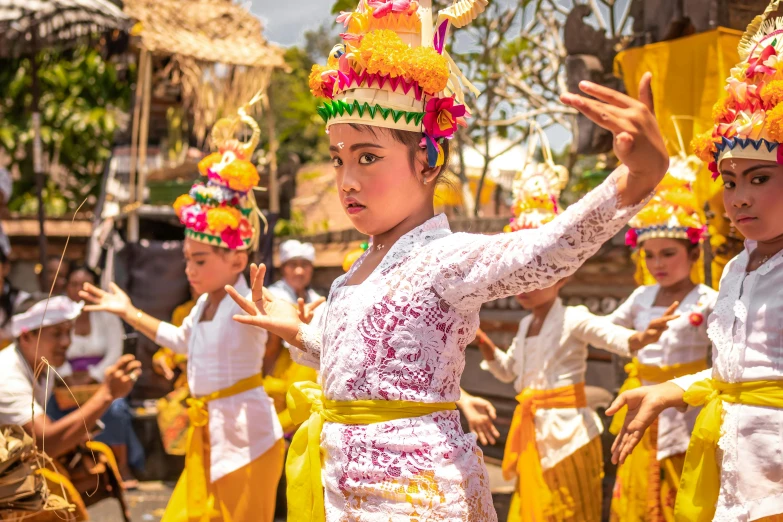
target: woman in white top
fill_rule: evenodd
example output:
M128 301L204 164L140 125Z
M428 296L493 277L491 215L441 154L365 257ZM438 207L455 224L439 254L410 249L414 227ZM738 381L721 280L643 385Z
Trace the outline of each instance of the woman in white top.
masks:
M700 257L700 241L703 231L703 222L697 213L697 201L690 188L695 163L672 157L669 172L660 185L653 199L631 222L632 228L627 237L630 246L639 247L647 269L657 284L639 287L609 318L616 324L641 331L670 307L676 308L677 317L670 322L658 341L638 351L626 368L628 378L620 391L660 382L707 368L709 343L706 319L712 311L717 293L707 286L692 282L693 269ZM661 416L655 428L648 433L647 443L639 447L631 459L618 469L612 503L611 520L625 522L672 520L674 503L683 461L697 412L682 412L668 408ZM622 415L614 418L610 431L616 435L622 425Z
M71 344L67 354L67 363L57 370L69 384L90 384L103 382L105 369L114 364L123 355L123 345L125 334L121 320L114 315L104 312L92 312L84 311L75 321ZM85 284L97 284L97 274L85 266L78 266L71 269L66 288L66 295L75 302L82 301L78 294Z

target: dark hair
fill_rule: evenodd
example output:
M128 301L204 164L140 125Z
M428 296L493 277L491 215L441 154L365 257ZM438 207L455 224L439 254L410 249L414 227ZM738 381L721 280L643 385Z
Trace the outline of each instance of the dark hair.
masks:
M72 263L69 267L68 272L66 276L69 281L71 276L80 271L86 272L91 278L93 284L97 284L99 277L95 271L85 264Z
M19 294L19 290L12 286L7 279L3 281L3 286L0 290L0 308L4 313L4 318L0 326L5 327L10 321L15 312L14 309L14 304ZM5 265L10 261L6 253L0 247L0 265Z
M416 170L416 162L417 156L422 150L420 146L421 140L423 136L421 133L396 129L391 129L362 124L348 123L352 128L359 131L367 131L377 138L379 132L385 133L391 136L394 140L407 146L409 154L409 161L412 169ZM438 142L443 150L444 156L444 162L436 180L436 184L444 181L446 173L449 157L449 140L441 138Z

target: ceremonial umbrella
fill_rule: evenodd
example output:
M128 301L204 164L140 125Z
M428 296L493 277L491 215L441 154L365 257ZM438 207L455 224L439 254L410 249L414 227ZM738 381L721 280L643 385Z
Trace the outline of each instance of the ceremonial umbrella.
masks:
M108 0L0 0L0 58L11 58L26 55L31 57L32 69L32 93L33 161L38 203L39 237L39 247L42 270L46 269L46 255L47 243L44 231L45 212L43 201L43 192L45 177L43 170L39 104L40 99L37 55L42 49L67 47L90 35L116 29L128 30L132 22L118 6Z

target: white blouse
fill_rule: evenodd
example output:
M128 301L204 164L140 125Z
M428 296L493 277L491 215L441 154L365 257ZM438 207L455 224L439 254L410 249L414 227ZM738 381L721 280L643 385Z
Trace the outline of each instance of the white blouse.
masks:
M605 241L613 237L643 204L618 209L615 173L605 183L542 228L492 236L450 232L447 219L439 214L400 238L363 283L349 286L345 284L367 256L360 258L349 271L334 282L325 311L317 323L300 326L305 350L291 349L293 359L320 368L325 398L342 402L362 399L395 400L432 403L458 401L466 346L475 336L481 303L544 287L573 273ZM482 454L473 435L462 432L458 411L454 410L362 426L325 423L321 437L327 522L346 520L378 521L419 519L491 522L497 520Z
M515 390L519 393L524 389L545 390L563 387L583 382L587 366L588 344L624 356L630 356L628 340L635 332L616 325L604 318L593 315L584 306L564 307L559 297L546 316L539 335L527 337L533 314L522 318L517 334L507 352L496 349L494 361L482 361L481 366L503 382L514 382ZM597 414L590 407L575 408L538 409L535 414L536 442L543 470L550 469L601 434L603 426Z
M212 321L200 322L207 300L206 294L200 297L180 328L163 322L158 329L156 343L170 348L178 353L188 355L188 384L193 395L199 397L227 388L239 381L261 372L267 337L267 331L238 323L231 318L245 312L228 296L223 297ZM250 463L271 448L283 435L272 401L261 386L236 395L209 402L210 477L211 483ZM234 287L241 295L249 295L251 290L241 275Z
M722 277L718 299L709 322L709 336L713 343L713 369L672 381L685 390L695 382L710 377L728 383L764 380L782 381L783 375L783 250L752 272L746 272L750 252L757 246L755 242L746 240L746 249L727 264ZM723 402L722 434L720 439L721 487L714 521L726 522L749 521L776 514L783 514L783 409L742 405Z
M682 300L676 312L680 317L670 322L658 341L638 351L634 355L642 364L659 367L707 360L709 348L711 344L707 334L707 319L712 312L717 296L716 291L704 285L699 284ZM664 411L659 417L657 458L661 460L686 452L695 421L699 410L694 408L684 412L671 408ZM607 317L616 324L639 331L644 331L652 320L663 316L667 307L653 306L660 287L656 285L638 287L625 302ZM654 383L642 382L646 385Z
M103 382L105 369L115 363L122 356L124 347L123 343L125 335L121 319L111 313L101 312L89 312L90 333L84 336L73 333L71 337L71 344L67 352L67 362L57 370L59 374L63 377L72 375L73 371L71 361L84 358L100 358L100 361L89 365L87 370L91 378L97 382Z

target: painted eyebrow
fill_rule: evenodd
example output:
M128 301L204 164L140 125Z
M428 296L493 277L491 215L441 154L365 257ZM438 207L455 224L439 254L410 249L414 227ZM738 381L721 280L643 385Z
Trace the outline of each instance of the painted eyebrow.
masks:
M349 149L352 152L362 148L369 148L384 149L384 147L380 145L374 143L366 142L361 143L357 143L350 146ZM330 152L338 152L341 150L334 146L329 147Z

